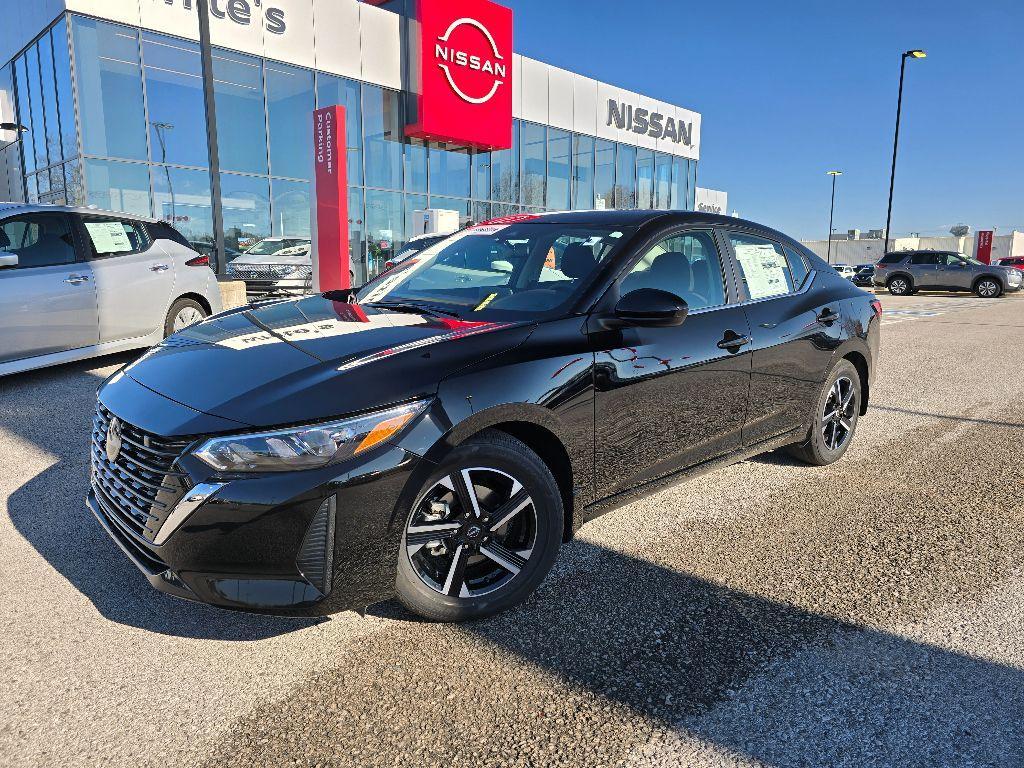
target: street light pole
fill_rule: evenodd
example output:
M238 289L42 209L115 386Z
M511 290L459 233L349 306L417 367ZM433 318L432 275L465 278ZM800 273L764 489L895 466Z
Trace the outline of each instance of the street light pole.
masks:
M925 51L918 49L904 51L901 57L901 62L896 119L888 203L887 215L885 231L885 242L883 252L883 256L888 252L894 184L898 144L905 65L907 58L922 59L927 57Z
M224 272L226 259L225 252L223 211L222 205L216 111L210 28L209 0L197 0L202 77L205 107L212 204L212 222L214 233L214 270L218 275Z
M826 173L832 177L832 192L831 199L828 238L827 263L831 263L830 259L833 225L833 220L836 186L836 180L839 175L843 175L841 170L831 170Z

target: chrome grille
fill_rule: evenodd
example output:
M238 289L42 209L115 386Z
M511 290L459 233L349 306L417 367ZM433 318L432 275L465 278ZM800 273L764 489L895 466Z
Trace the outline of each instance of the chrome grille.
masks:
M236 279L247 280L280 280L285 278L299 282L310 279L312 275L312 265L271 264L246 264L242 265L228 264L228 274Z
M175 470L176 460L192 442L193 438L171 439L155 436L121 420L122 446L114 462L109 459L106 448L107 435L114 415L98 403L93 423L91 454L91 482L98 501L106 517L123 533L138 541L150 544L164 520L189 487L188 474Z

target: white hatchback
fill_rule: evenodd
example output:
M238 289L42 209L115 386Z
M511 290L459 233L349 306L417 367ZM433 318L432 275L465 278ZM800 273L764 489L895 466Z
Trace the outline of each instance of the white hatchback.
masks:
M13 204L0 206L0 376L41 367L132 349L149 347L177 331L221 310L221 294L208 257L191 250L186 239L168 224L125 214L80 208Z

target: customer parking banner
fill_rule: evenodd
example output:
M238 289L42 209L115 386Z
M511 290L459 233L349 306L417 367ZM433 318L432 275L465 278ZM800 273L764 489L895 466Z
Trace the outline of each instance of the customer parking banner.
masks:
M334 105L314 110L313 131L314 135L315 197L313 217L315 235L312 250L314 289L321 292L351 288L345 144L345 107Z

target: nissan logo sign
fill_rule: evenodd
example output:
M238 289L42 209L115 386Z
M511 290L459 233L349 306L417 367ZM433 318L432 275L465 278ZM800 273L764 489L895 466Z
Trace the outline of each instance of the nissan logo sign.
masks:
M451 88L461 99L472 104L483 104L490 100L504 83L507 76L507 66L492 35L484 25L475 19L463 17L455 20L439 38L435 46L435 57L439 66L444 73ZM476 29L485 37L492 53L492 58L471 54L449 43L451 37L458 29L467 27ZM492 75L494 78L489 89L485 94L478 96L468 94L458 84L452 72L453 67L456 71L460 68Z
M692 146L692 122L676 121L673 117L625 103L621 103L614 99L609 99L608 106L607 126L615 125L617 128L659 139L668 140L688 146Z

